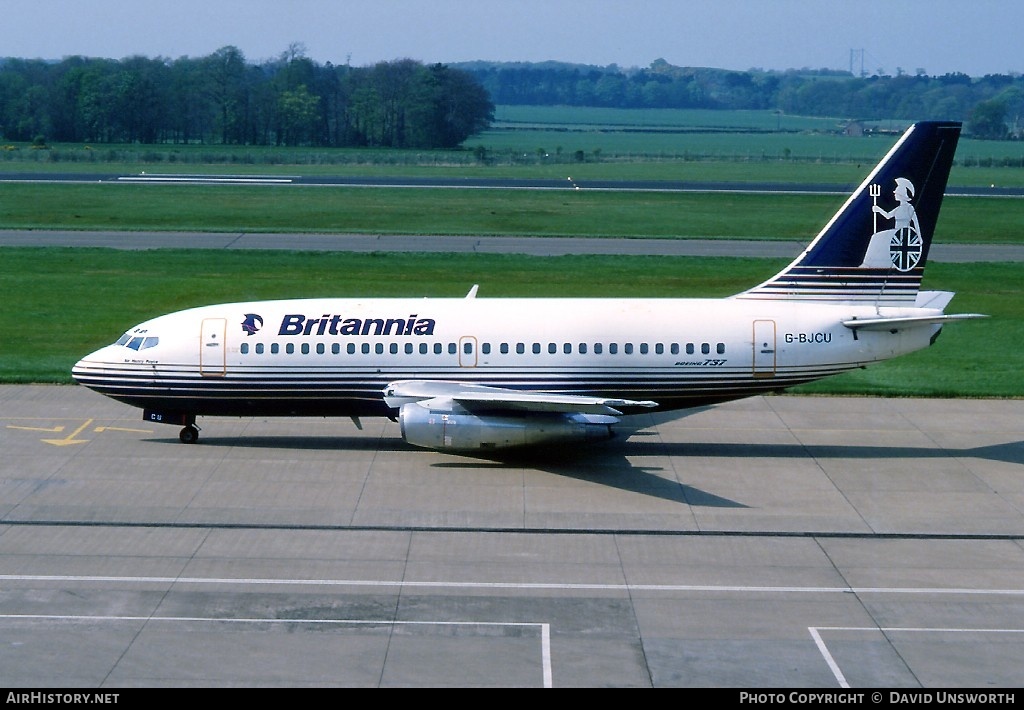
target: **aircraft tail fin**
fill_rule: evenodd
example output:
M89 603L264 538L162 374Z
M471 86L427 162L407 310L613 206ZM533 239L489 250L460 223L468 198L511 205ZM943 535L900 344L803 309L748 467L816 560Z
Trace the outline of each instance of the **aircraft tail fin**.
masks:
M889 306L915 305L961 128L960 122L929 122L916 123L909 128L805 250L793 263L767 281L735 296L739 298L856 303Z

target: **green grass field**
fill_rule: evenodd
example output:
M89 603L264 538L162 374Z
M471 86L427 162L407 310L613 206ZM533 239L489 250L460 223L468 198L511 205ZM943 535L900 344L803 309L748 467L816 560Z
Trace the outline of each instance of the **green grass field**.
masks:
M683 238L702 237L810 240L845 200L842 195L781 195L648 192L557 191L342 188L283 186L215 186L99 184L35 184L4 184L0 201L0 226L9 229L51 229L157 231L367 233ZM935 237L939 242L1020 243L1024 237L1024 199L947 198Z
M108 174L130 174L142 172L195 173L422 176L443 173L468 176L620 179L824 182L845 185L861 181L866 170L890 148L896 136L849 137L835 134L843 119L780 115L772 111L635 110L570 107L498 106L494 128L467 141L462 149L438 151L176 144L150 145L52 145L43 150L26 144L0 145L0 173L35 172L84 172ZM961 139L950 184L966 186L1024 186L1024 143L974 140L966 137ZM898 132L907 122L880 122L882 128Z

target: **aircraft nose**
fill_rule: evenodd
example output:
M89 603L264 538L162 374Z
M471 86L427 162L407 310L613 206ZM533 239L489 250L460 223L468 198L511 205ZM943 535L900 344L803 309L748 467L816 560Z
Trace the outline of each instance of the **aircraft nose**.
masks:
M95 353L91 353L93 354L87 355L74 364L71 370L71 376L77 383L82 384L83 378L87 376L88 369L92 363Z
M72 367L71 372L72 378L79 384L89 386L91 375L95 373L97 369L101 368L110 359L104 357L104 353L109 349L109 345L87 355L82 358Z

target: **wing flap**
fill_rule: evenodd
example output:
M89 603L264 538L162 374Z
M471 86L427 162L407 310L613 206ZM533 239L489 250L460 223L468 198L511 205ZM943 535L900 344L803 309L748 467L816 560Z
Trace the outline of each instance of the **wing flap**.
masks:
M618 408L625 407L636 407L649 408L658 406L654 401L634 400L506 389L451 381L406 380L390 383L384 390L384 398L389 407L398 408L407 403L439 399L448 399L461 404L468 409L483 409L557 413L578 413L616 416L622 413Z

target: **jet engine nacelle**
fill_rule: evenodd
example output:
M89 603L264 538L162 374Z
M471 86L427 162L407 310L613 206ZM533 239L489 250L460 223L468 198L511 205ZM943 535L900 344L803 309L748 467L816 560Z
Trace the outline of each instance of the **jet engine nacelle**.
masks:
M532 413L521 416L505 414L476 414L455 407L450 411L432 409L420 403L407 403L400 408L399 421L403 439L412 445L439 450L490 450L530 445L605 440L614 436L610 426L618 422L617 418L604 415L549 413Z

